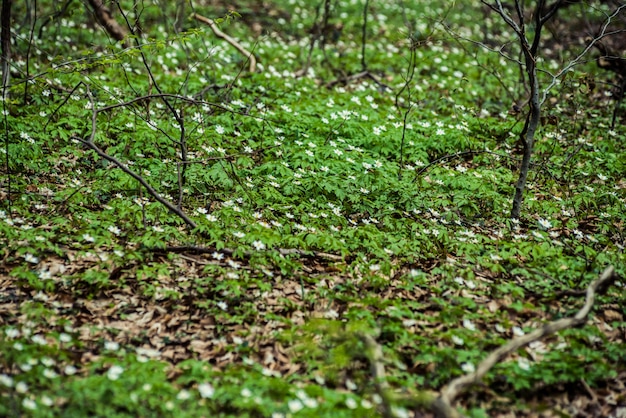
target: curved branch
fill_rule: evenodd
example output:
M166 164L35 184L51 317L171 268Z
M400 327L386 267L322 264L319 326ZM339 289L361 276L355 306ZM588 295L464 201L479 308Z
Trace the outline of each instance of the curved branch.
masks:
M75 139L94 151L102 158L112 163L139 182L146 190L157 201L167 208L172 213L180 218L192 229L196 228L197 224L184 213L182 209L176 206L161 196L143 177L136 173L123 163L116 158L108 154L95 144L96 129L97 121L97 116L99 112L95 105L92 93L88 89L87 92L92 108L91 132L89 138L85 139L73 135L71 139Z
M586 318L593 306L596 295L604 293L608 288L618 277L614 270L613 266L609 266L586 290L586 297L584 306L572 317L564 318L548 323L528 334L510 341L506 344L491 352L477 367L475 371L462 376L452 381L440 391L439 396L429 391L422 390L408 394L396 395L392 393L385 376L384 360L381 346L370 336L358 332L357 337L362 341L366 349L365 355L368 360L376 391L383 400L381 407L384 417L396 401L422 409L429 409L439 418L458 418L462 416L453 405L454 401L462 391L471 385L479 383L489 370L499 362L517 350L533 342L560 331L564 329L582 325L586 322Z
M220 30L215 22L211 19L194 13L191 17L199 21L208 25L217 37L222 38L234 47L249 60L249 71L253 74L256 70L256 63L257 65L256 57L252 53L248 51L242 46L233 38L227 35Z
M473 384L478 383L493 366L512 353L525 346L562 330L584 324L589 313L594 303L596 294L601 294L605 292L611 284L619 277L615 272L613 267L609 266L604 271L599 278L590 284L586 292L586 298L584 306L572 317L564 318L548 323L532 332L523 336L514 339L494 351L478 365L475 371L455 379L442 389L440 399L443 404L451 405L454 400L464 389Z
M113 17L110 9L104 5L103 0L90 0L88 1L91 6L97 20L116 41L121 41L125 49L129 46L127 40L128 33L124 29Z

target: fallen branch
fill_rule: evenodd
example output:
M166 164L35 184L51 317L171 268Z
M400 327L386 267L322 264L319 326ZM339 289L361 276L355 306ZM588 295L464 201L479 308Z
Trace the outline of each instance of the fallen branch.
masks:
M383 363L384 359L381 346L375 341L373 337L364 333L357 335L366 347L366 355L370 364L370 371L373 378L376 391L381 397L382 401L380 405L382 410L382 416L385 418L389 418L393 417L389 387L386 377Z
M495 365L510 354L531 343L558 332L562 330L584 324L589 313L594 303L596 294L601 294L605 292L612 283L618 277L612 266L608 266L604 271L599 278L590 284L586 292L586 298L584 306L572 317L564 318L548 323L532 332L523 336L514 339L494 351L478 365L475 371L455 379L442 389L439 401L442 406L450 406L458 395L466 388L481 381L488 371ZM451 415L440 415L443 417L448 417Z
M215 22L211 19L194 13L191 17L199 21L208 25L217 37L222 38L234 47L249 60L249 71L253 74L256 70L256 63L257 65L256 57L252 53L248 51L240 44L233 38L224 33L220 30Z
M227 248L218 249L209 247L191 246L168 246L164 248L150 248L151 251L158 253L162 252L179 253L184 253L186 252L198 254L206 254L217 253L229 256L233 256L237 251ZM323 259L331 261L342 261L345 259L338 255L315 251L308 251L297 249L286 249L280 248L276 250L282 255L298 255L306 257ZM248 258L257 253L252 251L243 251L242 255Z
M358 338L364 343L376 391L382 399L381 405L383 414L387 418L392 404L399 403L412 406L416 408L429 409L439 418L458 418L462 416L453 406L454 401L467 387L479 383L490 369L509 355L521 348L531 343L568 328L583 325L593 306L596 296L605 292L618 277L613 267L609 265L604 271L599 278L590 284L586 291L586 298L584 306L572 317L564 318L548 323L532 332L523 336L512 340L489 354L477 367L475 371L455 379L442 389L439 396L434 396L430 391L419 391L410 394L396 395L392 393L386 380L381 346L370 336L365 334L359 334Z

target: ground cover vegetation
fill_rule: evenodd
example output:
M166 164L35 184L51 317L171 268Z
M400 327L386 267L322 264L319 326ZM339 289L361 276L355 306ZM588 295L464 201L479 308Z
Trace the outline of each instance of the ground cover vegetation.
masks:
M626 410L626 365L624 281L626 158L621 73L601 70L594 57L613 46L601 31L620 37L624 15L618 2L569 2L545 24L536 50L531 49L550 5L543 2L435 2L418 0L248 1L60 2L28 0L11 5L9 77L3 76L0 202L0 416L68 417L205 416L260 417L454 416L622 416ZM518 215L511 211L524 155L530 158ZM539 105L540 122L529 138L527 114ZM603 67L620 68L619 56L610 55Z

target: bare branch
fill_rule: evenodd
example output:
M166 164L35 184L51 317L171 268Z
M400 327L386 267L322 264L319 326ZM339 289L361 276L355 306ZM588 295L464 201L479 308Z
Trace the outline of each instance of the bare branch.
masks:
M390 400L388 395L389 387L386 377L384 365L384 360L381 346L369 335L361 332L358 336L365 346L366 350L366 355L369 361L371 374L374 380L374 384L377 392L382 398L381 406L382 410L382 414L384 418L390 418L394 416L391 409Z
M610 24L613 18L620 14L622 10L626 9L626 4L622 4L607 17L598 34L592 39L578 56L572 60L562 69L554 75L550 83L543 91L541 102L542 105L547 99L548 92L558 83L558 79L577 65L580 64L584 57L594 45L600 41L605 37L610 35L613 32L606 32L607 28Z
M129 46L127 40L128 33L124 29L113 17L110 9L104 5L103 0L88 0L88 2L91 6L95 15L96 19L116 41L121 41L124 47L125 48Z
M249 60L249 71L253 74L256 70L256 63L257 65L256 57L252 53L248 51L239 43L233 38L229 36L220 30L217 25L212 19L202 16L198 14L194 13L191 17L199 21L208 25L217 37L222 38L234 47Z
M237 251L232 249L227 248L217 249L212 247L190 246L168 246L164 248L154 248L150 251L162 253L161 252L181 253L210 254L215 252L231 256L235 255ZM334 254L316 251L309 251L297 249L279 248L275 250L283 256L288 255L298 255L304 257L317 258L332 261L344 261L344 257ZM243 251L242 254L245 257L249 257L259 252L247 251Z
M77 140L96 152L98 156L114 164L124 172L138 181L146 190L157 201L167 208L172 213L180 218L191 228L196 228L197 224L182 211L182 209L176 206L161 196L143 177L136 173L123 163L116 158L108 154L95 144L95 140L97 125L97 118L99 111L96 109L93 97L88 89L87 93L92 107L92 111L91 132L89 138L85 139L75 136L71 138Z
M545 15L540 18L540 22L542 26L544 24L552 18L561 7L564 4L563 0L557 0L548 10Z
M514 31L518 36L522 36L522 29L510 16L506 11L503 6L500 0L496 0L496 7L490 4L483 1L483 3L489 6L493 10L500 15L503 19Z
M494 351L478 365L475 371L455 379L442 389L440 398L444 403L451 404L462 391L469 386L478 383L493 366L512 353L525 346L562 330L584 324L589 313L595 301L596 294L604 293L608 288L618 277L612 266L608 266L596 281L591 283L587 289L585 303L583 307L572 317L564 318L548 323L532 332L521 337L512 340L508 343Z

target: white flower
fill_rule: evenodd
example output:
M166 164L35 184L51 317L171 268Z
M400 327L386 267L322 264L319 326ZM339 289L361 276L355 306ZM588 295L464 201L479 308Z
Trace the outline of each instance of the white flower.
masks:
M552 226L551 222L545 219L541 218L538 221L540 226L544 229L548 229L552 227Z
M47 342L45 338L39 334L35 334L31 339L31 341L39 345L47 345Z
M69 375L73 375L77 372L77 368L75 366L71 365L67 365L64 369L64 374Z
M222 253L216 252L214 252L211 254L212 258L213 258L217 260L221 260L225 257L224 256Z
M207 214L206 217L206 219L210 222L215 222L219 219L217 217L211 214Z
M83 234L82 237L84 241L92 243L96 241L95 240L94 237L88 234Z
M399 408L395 406L391 406L391 413L394 417L399 418L410 418L409 411L403 408Z
M466 373L473 373L475 370L475 368L473 364L468 362L461 364L461 369Z
M357 390L357 386L352 380L348 379L347 379L345 383L347 389L351 391L355 391Z
M37 405L35 401L29 398L24 398L22 402L22 406L26 409L31 410L35 410L37 409Z
M116 226L112 225L107 228L109 232L113 233L115 235L119 235L121 234L121 230Z
M347 398L345 402L346 406L350 409L356 409L358 405L356 401L352 398L350 397L348 398Z
M190 398L191 396L190 392L184 389L177 394L176 398L179 400L186 400Z
M471 331L475 331L476 330L475 326L472 321L468 319L464 319L463 322L463 326L467 329Z
M12 339L19 337L20 333L19 330L18 330L14 328L8 328L5 330L5 334L7 338Z
M461 338L455 335L454 334L451 338L454 344L461 346L464 345L464 340Z
M255 240L252 244L252 245L256 250L260 251L266 249L266 245L262 242L259 240Z
M107 378L110 380L114 381L118 379L124 371L124 370L121 366L117 365L112 365L107 372Z
M198 390L202 398L212 398L214 394L215 391L213 387L210 383L203 383L198 386Z
M240 264L235 261L231 260L228 260L227 263L229 266L235 269L239 269L241 266Z
M12 377L5 374L0 374L0 384L7 387L12 387L13 385L13 379Z
M518 337L521 336L525 335L524 331L519 327L518 326L514 326L512 329L513 334Z
M303 406L302 402L298 399L294 399L289 401L288 402L288 407L291 412L295 414L296 413L303 409L304 406Z
M308 397L302 400L302 401L304 405L305 406L312 409L317 407L318 405L317 399L309 398Z
M35 264L39 263L39 259L33 255L29 253L26 253L24 256L25 261L29 262L30 263Z
M329 309L331 310L326 311L323 316L327 319L336 319L339 317L339 313L335 310L333 309Z
M28 385L24 382L18 382L15 387L16 391L21 394L27 393L28 391Z
M215 128L216 132L219 134L223 134L225 131L224 127L220 125L216 125Z
M117 351L119 348L119 343L112 341L106 341L104 344L105 351L106 350L113 351Z
M251 397L252 396L252 392L247 388L243 388L240 393L242 397L247 398Z
M521 357L519 358L518 359L518 366L523 370L529 370L531 366L529 361L527 358Z

